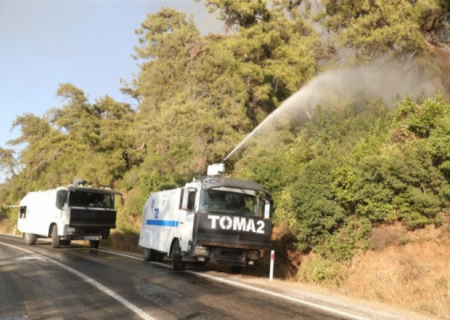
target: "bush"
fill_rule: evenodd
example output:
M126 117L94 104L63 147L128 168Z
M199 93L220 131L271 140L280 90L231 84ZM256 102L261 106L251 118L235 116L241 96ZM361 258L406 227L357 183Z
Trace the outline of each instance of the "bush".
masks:
M344 264L325 259L315 256L309 260L304 263L297 274L297 278L299 281L303 281L337 287L347 278L348 266Z

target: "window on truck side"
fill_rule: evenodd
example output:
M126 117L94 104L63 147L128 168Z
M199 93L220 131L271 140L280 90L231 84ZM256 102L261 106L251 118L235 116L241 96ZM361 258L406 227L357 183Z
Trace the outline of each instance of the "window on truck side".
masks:
M188 197L187 210L192 211L193 211L195 207L196 191L190 191L188 195Z
M19 210L20 218L26 218L26 206L20 206Z

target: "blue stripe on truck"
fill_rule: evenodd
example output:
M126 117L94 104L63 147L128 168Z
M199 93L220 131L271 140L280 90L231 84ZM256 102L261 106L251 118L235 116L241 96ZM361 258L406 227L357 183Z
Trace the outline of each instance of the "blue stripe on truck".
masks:
M178 227L179 223L179 221L161 220L146 220L146 224L148 225L161 226L174 227Z

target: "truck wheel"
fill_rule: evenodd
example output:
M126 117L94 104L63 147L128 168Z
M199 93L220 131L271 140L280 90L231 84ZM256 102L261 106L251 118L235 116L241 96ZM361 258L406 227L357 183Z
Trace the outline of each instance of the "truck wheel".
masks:
M37 240L37 235L35 234L29 233L25 233L23 234L24 242L28 245L33 245L35 244Z
M176 271L180 271L184 270L186 266L186 262L184 261L182 261L181 248L178 240L175 240L172 251L172 259L173 269Z
M152 249L144 248L143 253L143 257L144 261L155 261L157 253L156 251Z
M89 240L89 245L90 243L89 247L93 249L98 249L99 245L99 240Z
M51 232L52 242L52 248L59 248L60 246L60 239L58 234L57 225L55 224L53 225L52 226Z
M71 242L71 239L66 239L64 240L60 240L60 245L67 246L69 246Z
M205 259L205 261L197 261L197 265L201 266L205 266L208 261Z
M240 274L242 271L242 267L240 266L232 266L231 269L231 273L236 274Z

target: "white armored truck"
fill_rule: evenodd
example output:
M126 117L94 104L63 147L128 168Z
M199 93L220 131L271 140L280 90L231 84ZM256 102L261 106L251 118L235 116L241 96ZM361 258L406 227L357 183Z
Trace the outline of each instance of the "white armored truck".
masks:
M63 245L69 245L72 240L89 240L90 248L98 248L99 240L108 238L111 229L116 228L116 212L114 208L114 196L121 194L108 188L98 188L84 187L85 180L75 179L72 185L45 191L30 192L20 201L18 223L18 228L23 234L24 241L30 245L35 244L38 237L51 237L53 249Z
M227 178L218 175L223 169L223 164L208 167L208 175L185 185L181 188L151 193L144 206L140 233L139 244L143 249L143 258L147 261L161 261L166 256L171 256L174 270L183 270L188 262L211 263L231 266L236 271L247 265L252 265L262 255L263 251L270 249L270 239L272 232L271 216L273 203L270 193L256 183Z

